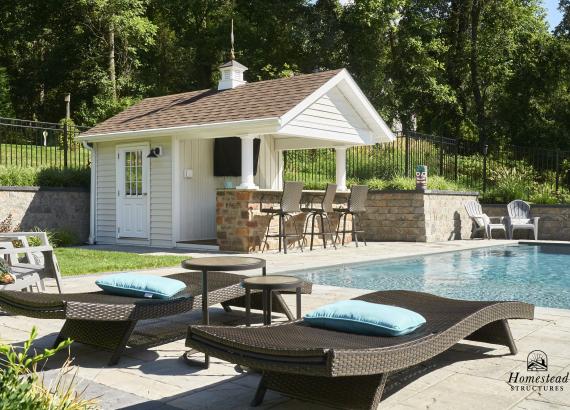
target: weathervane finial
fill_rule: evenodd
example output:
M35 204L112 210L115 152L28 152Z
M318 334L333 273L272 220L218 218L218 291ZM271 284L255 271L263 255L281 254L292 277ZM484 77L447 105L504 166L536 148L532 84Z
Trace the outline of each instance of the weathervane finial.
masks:
M234 36L233 21L233 17L231 20L231 33L230 37L231 41L230 58L231 61L235 60L234 43Z

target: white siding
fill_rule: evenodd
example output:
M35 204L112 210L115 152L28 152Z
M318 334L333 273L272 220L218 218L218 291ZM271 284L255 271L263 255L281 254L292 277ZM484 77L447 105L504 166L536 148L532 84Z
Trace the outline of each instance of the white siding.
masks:
M116 205L117 200L116 169L117 162L116 151L117 144L123 144L128 142L111 142L97 143L95 147L97 154L96 205L97 210L96 217L96 242L104 244L135 244L157 246L172 246L172 194L171 171L172 154L170 137L161 137L159 138L129 141L134 143L149 142L153 148L159 144L163 149L163 154L160 158L150 159L150 236L149 240L121 239L116 239L116 216L117 212Z
M181 186L180 203L180 240L189 240L212 239L216 238L216 189L224 188L224 181L231 181L235 187L240 184L240 177L213 177L213 156L214 139L193 139L191 140L180 141L180 182ZM274 151L274 140L269 134L261 137L260 153L258 164L258 171L255 177L255 183L262 189L278 189L282 186L281 163L281 153ZM193 169L193 178L184 178L185 169Z
M369 128L340 90L335 88L331 90L294 118L281 129L280 133L293 135L306 136L312 136L317 138L334 139L340 141L350 142L353 141L357 142L370 137L371 133Z

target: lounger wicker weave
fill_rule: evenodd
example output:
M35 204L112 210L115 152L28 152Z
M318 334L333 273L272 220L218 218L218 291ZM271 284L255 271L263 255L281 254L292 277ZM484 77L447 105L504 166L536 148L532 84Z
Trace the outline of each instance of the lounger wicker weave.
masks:
M508 346L512 354L516 354L516 347L506 319L533 319L535 306L519 302L483 302L454 300L423 293L408 291L382 291L364 295L355 299L399 306L413 310L423 315L427 321L426 325L406 336L394 337L382 337L353 334L307 326L302 320L269 326L236 328L213 326L190 326L186 344L190 347L227 361L260 370L263 374L252 406L261 403L266 390L271 389L301 399L320 402L337 407L375 409L379 403L389 374L425 361L445 351L461 340L466 339Z
M201 272L186 272L168 276L183 281L188 285L185 291L167 300L126 297L107 294L101 291L85 293L54 294L13 291L0 291L0 309L13 314L43 319L66 319L55 344L66 338L70 338L74 341L103 348L113 351L109 364L116 364L127 346L154 346L184 338L185 332L168 332L164 334L137 333L135 327L139 321L161 318L178 314L201 308ZM209 284L208 305L222 304L227 311L230 306L244 305L245 290L241 285L241 280L246 276L221 272L209 272ZM273 297L274 311L285 313L291 320L293 316L285 304L281 296L277 294ZM261 294L252 294L252 308L261 309ZM305 282L302 289L304 293L311 293L311 283Z

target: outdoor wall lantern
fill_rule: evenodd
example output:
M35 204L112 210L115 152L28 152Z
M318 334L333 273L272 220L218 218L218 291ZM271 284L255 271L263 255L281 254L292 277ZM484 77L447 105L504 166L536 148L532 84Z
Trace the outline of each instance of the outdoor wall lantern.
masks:
M154 148L151 148L149 153L147 156L147 158L157 158L161 156L162 156L162 147L158 146Z

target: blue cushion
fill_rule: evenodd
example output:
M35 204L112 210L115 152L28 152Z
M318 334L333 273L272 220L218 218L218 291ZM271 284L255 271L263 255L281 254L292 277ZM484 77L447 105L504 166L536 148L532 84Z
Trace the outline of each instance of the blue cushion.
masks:
M373 303L357 300L347 300L323 306L305 315L304 319L312 326L360 334L382 336L399 336L411 333L426 322L425 318L416 312L399 307Z
M186 288L185 282L161 276L126 273L120 273L107 276L96 281L96 284L107 293L119 295L145 298L168 299Z

